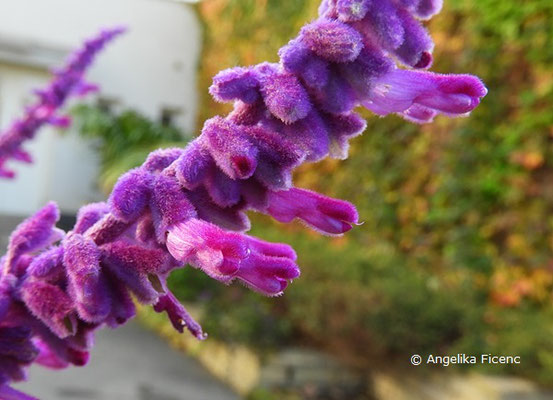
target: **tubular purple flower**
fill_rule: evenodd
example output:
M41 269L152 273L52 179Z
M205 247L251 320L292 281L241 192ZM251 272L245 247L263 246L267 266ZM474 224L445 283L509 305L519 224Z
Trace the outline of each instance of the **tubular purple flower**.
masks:
M444 75L413 71L396 69L385 75L375 81L373 90L368 100L362 103L365 107L380 115L386 115L390 113L402 113L408 110L414 105L419 105L433 111L451 116L464 115L470 112L480 103L480 99L487 94L487 90L479 79L470 75Z
M289 246L264 242L246 235L232 232L226 232L215 225L196 219L192 219L187 222L172 227L167 238L167 248L174 258L201 269L211 277L227 284L237 278L253 289L266 295L273 296L281 294L287 285L287 281L299 277L299 269L295 263L296 257L295 253Z
M240 262L248 256L248 249L242 235L234 232L226 232L216 225L197 219L191 219L186 222L177 224L170 228L167 238L167 249L174 258L185 263L189 263L195 267L201 269L212 278L227 283L231 281L240 267Z
M277 220L281 222L288 223L297 218L319 232L329 235L340 235L352 229L353 225L358 224L359 217L355 208L352 204L345 201L333 199L314 192L302 189L293 188L287 191L269 192L269 203L266 211Z
M283 244L265 242L249 236L245 236L247 241L248 257L243 260L235 276L247 286L260 293L269 296L280 296L290 281L300 276L300 271L296 263L296 254L291 247Z
M33 139L39 129L47 124L66 129L70 123L69 117L56 115L59 110L70 96L81 96L98 89L96 85L91 85L83 80L83 76L97 54L103 47L117 36L123 33L125 29L120 27L102 31L94 38L86 41L84 46L69 57L66 65L61 69L55 72L53 81L44 89L34 91L38 97L38 102L28 107L24 116L14 122L4 131L0 133L0 177L7 178L13 178L16 173L6 168L5 163L11 160L15 160L28 163L32 162L31 158L21 147L25 141Z

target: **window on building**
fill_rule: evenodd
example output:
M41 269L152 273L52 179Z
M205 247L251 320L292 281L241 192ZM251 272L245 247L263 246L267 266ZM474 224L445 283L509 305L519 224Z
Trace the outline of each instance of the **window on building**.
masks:
M161 109L160 122L163 126L170 127L175 126L175 121L182 112L183 111L179 108L175 107L164 107Z
M100 110L107 113L113 113L116 106L120 103L118 99L110 97L108 97L100 96L97 101L97 105Z

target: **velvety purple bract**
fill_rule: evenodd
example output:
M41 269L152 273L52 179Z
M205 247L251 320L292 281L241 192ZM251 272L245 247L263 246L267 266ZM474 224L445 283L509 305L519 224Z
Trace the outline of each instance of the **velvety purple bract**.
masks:
M223 102L227 102L236 100L240 100L246 103L254 103L259 97L259 83L256 76L251 69L243 68L233 68L221 72L213 78L213 84L209 90L210 94L218 101Z
M106 318L110 311L110 298L106 282L102 274L100 266L100 251L93 241L77 233L69 235L65 240L64 247L63 263L66 268L69 292L75 303L75 306L79 316L83 321L94 323L101 322Z
M286 244L269 243L245 234L250 227L247 211L263 212L284 223L298 220L322 234L338 236L359 225L359 216L353 204L294 186L291 172L303 162L315 162L327 157L347 159L350 139L362 133L367 124L355 110L359 105L382 116L394 113L414 123L430 123L437 115L464 116L473 110L488 91L478 78L468 75L441 75L421 70L431 66L433 42L419 20L431 17L441 9L441 0L323 0L319 18L304 27L298 35L279 51L280 63L226 69L216 76L209 91L217 101L234 103L230 115L207 120L200 136L184 147L152 151L143 165L122 175L107 202L87 205L79 211L74 229L66 235L54 227L60 213L52 203L20 225L12 234L6 255L0 261L0 398L27 399L7 386L11 382L25 378L25 369L32 361L55 369L87 363L95 329L105 326L118 327L136 314L133 296L139 303L153 305L156 312L166 312L176 331L183 332L185 327L198 339L206 338L201 328L169 290L166 281L171 271L189 264L226 285L237 281L266 296L279 296L300 273L294 250ZM66 124L54 112L65 97L55 98L55 91L40 92L41 102L14 131L34 132L41 123ZM85 67L103 42L92 40L72 63L74 68ZM91 88L78 79L60 81L66 95L71 90L85 92ZM16 139L9 158L28 159ZM0 138L0 167L4 155Z
M124 221L129 221L136 220L142 213L145 209L148 203L153 182L153 176L144 169L136 169L128 172L121 176L115 186L109 199L110 210L116 217Z
M302 41L308 49L318 56L331 62L346 62L355 60L363 47L363 40L362 35L353 28L345 24L335 20L319 20L304 27L299 34Z
M205 139L206 145L217 165L222 171L232 179L246 179L252 176L257 166L258 148L253 145L248 138L246 130L242 127L220 117L215 117L205 123L201 137Z
M29 219L20 224L10 236L7 257L4 268L6 272L10 272L16 265L17 261L23 254L39 250L54 242L63 238L64 233L54 227L59 218L59 211L55 203L48 203L46 206Z
M268 110L277 118L286 123L292 123L305 118L311 109L311 104L307 93L305 89L301 84L296 76L288 72L282 71L277 67L272 68L267 68L269 71L262 73L260 79L261 92Z

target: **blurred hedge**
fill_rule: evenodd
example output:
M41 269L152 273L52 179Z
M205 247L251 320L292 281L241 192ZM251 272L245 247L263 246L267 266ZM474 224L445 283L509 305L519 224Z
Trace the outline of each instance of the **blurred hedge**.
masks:
M523 366L503 368L508 372L526 375L546 383L553 382L553 314L551 291L553 284L553 166L551 162L553 135L553 1L541 0L523 2L512 0L446 0L445 10L428 25L436 41L434 71L477 74L486 82L491 92L470 118L454 120L439 117L433 125L415 126L393 116L381 119L370 116L366 133L354 141L349 160L342 162L329 161L300 168L295 177L296 183L358 204L364 224L339 239L320 237L295 224L277 226L264 217L255 217L253 233L267 239L291 243L298 251L303 274L280 299L265 300L238 287L220 288L196 271L181 271L171 282L182 298L204 300L208 309L205 325L211 334L226 340L240 340L263 346L275 346L294 340L324 347L362 366L392 356L404 367L413 352L424 354L487 353L521 355ZM204 95L201 119L228 111L227 106L213 103L206 94L213 75L222 68L276 60L276 50L288 41L305 21L315 17L318 0L205 0L198 8L207 28L199 88ZM488 369L498 373L502 368L494 365Z

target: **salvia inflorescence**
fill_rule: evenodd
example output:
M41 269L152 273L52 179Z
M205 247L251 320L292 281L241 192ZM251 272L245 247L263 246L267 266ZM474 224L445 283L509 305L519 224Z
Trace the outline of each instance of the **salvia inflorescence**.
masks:
M116 28L100 32L97 36L86 41L83 47L72 54L64 67L54 72L54 78L46 88L34 91L39 99L27 108L23 116L14 122L4 131L0 133L0 178L13 178L16 173L6 166L7 161L18 161L31 163L32 159L29 153L22 149L23 143L32 139L40 128L45 125L51 125L57 127L66 128L71 122L68 116L59 114L59 110L70 96L80 97L98 90L97 85L89 83L84 79L85 72L89 68L98 52L103 49L105 45L124 32L124 28Z
M300 163L317 161L327 157L346 159L349 140L363 132L366 122L352 110L361 105L379 115L394 113L416 123L430 122L438 114L464 116L477 106L487 90L478 78L468 75L440 75L424 71L432 64L432 40L419 21L430 18L441 9L441 0L325 0L320 7L318 19L302 28L298 36L280 50L280 62L225 70L217 75L209 91L217 101L234 103L231 114L207 120L200 136L186 147L153 151L141 166L121 176L107 202L86 205L79 211L74 229L66 234L55 227L60 212L52 202L22 224L12 233L6 255L1 259L0 304L0 397L28 399L7 385L25 378L25 368L33 362L54 368L86 364L94 331L102 326L117 327L136 315L133 297L142 304L151 304L157 312L166 312L175 329L182 332L186 328L199 339L206 338L200 327L167 288L166 280L171 271L187 264L226 284L236 280L265 295L278 296L300 273L293 248L285 244L269 243L243 233L251 226L245 211L252 210L273 216L277 221L288 222L297 219L323 234L341 235L358 223L358 213L352 204L293 186L291 173Z

